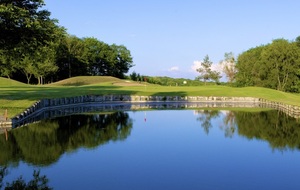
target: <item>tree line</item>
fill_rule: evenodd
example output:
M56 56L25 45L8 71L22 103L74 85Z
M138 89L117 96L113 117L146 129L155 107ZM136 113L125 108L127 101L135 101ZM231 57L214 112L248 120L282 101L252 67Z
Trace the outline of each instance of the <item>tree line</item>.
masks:
M278 90L282 91L293 92L300 92L300 36L294 41L289 41L285 39L279 39L273 40L270 44L258 46L250 49L244 52L238 56L236 64L236 71L235 81L237 86L256 86L269 88Z
M141 82L145 82L153 84L156 84L164 86L182 86L187 85L191 86L202 85L202 82L194 80L191 80L180 78L163 77L157 76L148 76L140 75L140 74L133 71L129 76L130 79L134 81Z
M88 76L112 76L125 79L125 75L133 65L132 57L130 52L124 45L108 44L92 37L80 38L71 35L67 33L65 28L58 25L58 20L50 18L51 12L42 8L45 4L43 0L4 0L0 2L0 76L2 76L24 82L31 83L40 84L57 81L71 77L83 75ZM264 87L289 92L300 92L300 36L293 41L289 41L285 39L275 39L270 44L257 46L241 53L236 59L232 53L225 53L224 59L220 63L221 69L228 79L229 84L239 87L252 86ZM195 80L202 81L204 85L208 82L214 82L218 83L222 75L220 71L216 71L211 68L212 64L207 54L197 70L200 74ZM144 78L132 75L134 80L142 81ZM149 78L148 82L161 83L154 78ZM171 82L163 82L168 84Z
M270 43L265 45L261 45L243 52L235 58L232 52L224 54L224 59L220 61L219 67L228 79L228 83L234 86L239 87L254 86L275 89L280 91L300 93L300 36L293 41L291 41L284 39L275 39ZM207 55L203 60L199 69L197 69L199 76L197 79L201 80L205 83L208 81L218 82L221 77L221 73L218 71L214 71L211 69L212 63Z
M42 9L45 4L43 0L5 0L0 2L0 76L6 77L29 83L36 83L41 84L50 81L56 81L71 77L82 75L91 76L102 76L106 75L124 78L129 69L133 66L133 61L129 50L123 45L118 45L114 44L110 45L92 37L80 38L68 34L65 28L58 25L58 20L50 18L51 13L47 10Z

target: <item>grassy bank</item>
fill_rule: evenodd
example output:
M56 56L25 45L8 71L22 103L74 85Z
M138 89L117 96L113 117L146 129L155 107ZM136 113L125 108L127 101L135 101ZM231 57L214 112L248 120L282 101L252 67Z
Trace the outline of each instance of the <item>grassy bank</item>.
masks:
M69 97L83 95L121 94L138 95L154 95L185 96L224 96L247 97L255 97L264 98L273 101L282 102L287 104L300 106L300 95L296 94L286 93L269 89L256 87L236 88L231 87L214 85L210 86L167 86L151 85L143 83L137 83L118 79L111 77L77 77L55 83L48 85L39 86L20 83L19 82L0 77L0 114L2 115L5 109L8 109L8 113L10 117L14 116L40 99L49 98Z

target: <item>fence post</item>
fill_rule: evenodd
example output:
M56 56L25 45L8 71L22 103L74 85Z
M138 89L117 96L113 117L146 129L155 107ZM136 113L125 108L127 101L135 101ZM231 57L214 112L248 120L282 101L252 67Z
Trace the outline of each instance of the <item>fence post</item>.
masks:
M8 116L7 109L5 109L4 116L6 122L8 120Z

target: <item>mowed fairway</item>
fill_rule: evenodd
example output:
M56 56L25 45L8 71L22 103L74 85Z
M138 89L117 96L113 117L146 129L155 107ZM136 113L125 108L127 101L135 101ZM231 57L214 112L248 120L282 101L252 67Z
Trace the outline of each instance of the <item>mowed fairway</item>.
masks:
M83 95L98 95L113 94L136 95L158 95L181 96L214 96L255 97L264 98L273 101L282 102L287 104L300 106L300 95L296 94L286 93L270 89L255 87L235 88L231 87L214 85L202 86L162 86L145 83L140 83L126 80L122 80L112 77L76 77L48 85L37 86L39 85L29 85L8 79L0 77L0 114L3 115L5 109L8 109L9 116L12 117L25 109L40 99L50 98L69 97Z

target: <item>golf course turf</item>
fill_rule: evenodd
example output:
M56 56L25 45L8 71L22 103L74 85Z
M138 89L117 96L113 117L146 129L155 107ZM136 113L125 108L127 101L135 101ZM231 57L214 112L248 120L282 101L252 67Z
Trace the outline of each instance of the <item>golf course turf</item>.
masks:
M125 80L118 79L113 77L100 77L102 76L88 77L83 76L81 77L75 77L54 83L45 85L29 85L5 78L0 77L0 115L2 115L7 108L8 112L8 116L12 117L21 112L35 102L41 99L53 98L70 97L85 95L99 95L120 94L125 95L166 96L214 96L237 97L254 97L263 98L270 101L281 102L285 104L300 106L300 95L298 94L287 93L270 89L258 87L249 87L239 88L215 85L197 86L162 86L145 83L141 83Z

